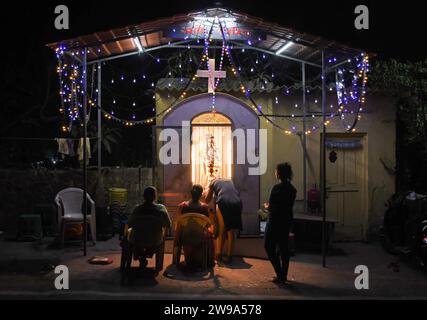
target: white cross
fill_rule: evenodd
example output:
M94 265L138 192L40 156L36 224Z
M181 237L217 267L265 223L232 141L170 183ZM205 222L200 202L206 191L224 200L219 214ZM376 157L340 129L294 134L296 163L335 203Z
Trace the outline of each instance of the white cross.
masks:
M197 77L209 78L208 79L208 93L213 93L215 90L215 79L218 78L226 78L226 71L216 71L215 68L215 59L209 59L209 70L198 70L197 73Z

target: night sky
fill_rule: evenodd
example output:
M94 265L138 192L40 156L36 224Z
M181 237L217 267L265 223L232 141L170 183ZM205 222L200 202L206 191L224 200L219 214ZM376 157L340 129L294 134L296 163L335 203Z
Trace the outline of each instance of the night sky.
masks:
M378 53L381 57L418 60L426 57L422 47L422 35L425 30L424 12L420 1L407 1L396 4L373 1L285 1L257 0L229 1L221 1L224 6L289 27L360 47L372 52ZM198 0L176 1L94 1L38 1L23 5L21 1L9 2L7 8L2 9L1 24L7 40L12 40L10 51L35 49L46 43L62 39L112 28L201 9L214 6L215 1ZM66 4L70 10L70 31L57 31L53 26L55 5ZM354 7L359 4L366 4L370 10L370 31L359 31L354 28Z
M34 1L30 3L15 1L3 5L0 15L2 38L0 84L0 137L11 136L55 136L58 131L58 124L49 120L57 117L59 98L57 93L49 99L48 107L39 115L38 105L42 105L46 99L46 78L54 73L56 62L52 51L45 46L48 43L95 32L189 12L215 6L216 1L166 1L162 0L152 1L77 1ZM392 58L415 61L425 59L425 17L420 1L407 1L398 5L379 1L275 1L268 0L256 1L230 1L222 0L222 6L276 23L300 31L314 34L375 53L382 59ZM354 7L359 4L366 4L370 10L370 31L359 31L354 28ZM54 8L61 4L68 5L70 12L70 30L57 31L54 27ZM37 121L41 116L43 121Z

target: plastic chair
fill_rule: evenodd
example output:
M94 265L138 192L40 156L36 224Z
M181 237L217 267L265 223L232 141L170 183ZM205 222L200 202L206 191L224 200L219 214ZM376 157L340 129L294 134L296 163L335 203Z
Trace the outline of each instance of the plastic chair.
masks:
M180 263L181 249L182 251L183 246L190 245L195 246L202 245L202 269L205 270L208 268L209 258L213 256L212 248L206 240L206 235L209 231L209 227L213 225L212 221L207 217L198 213L187 213L178 218L177 222L174 241L173 258L173 263L178 267Z
M84 218L82 210L83 208L83 190L79 188L66 188L58 193L55 198L55 203L57 206L58 225L60 229L61 248L64 246L65 236L65 228L67 224L82 224ZM92 240L95 245L96 241L96 224L95 203L92 199L89 194L86 194L88 202L90 205L90 210L88 214L86 223L89 223Z
M142 215L137 218L137 227L128 228L125 224L123 239L121 243L122 249L120 269L122 273L122 282L125 276L129 276L132 263L132 258L135 260L140 260L155 255L155 275L157 276L162 269L163 269L164 259L165 237L166 229L161 218L153 215Z

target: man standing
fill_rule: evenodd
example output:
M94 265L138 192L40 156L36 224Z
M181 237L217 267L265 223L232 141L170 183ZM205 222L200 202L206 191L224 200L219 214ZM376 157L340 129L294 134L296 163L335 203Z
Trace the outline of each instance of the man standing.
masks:
M296 190L291 183L292 175L292 169L289 163L282 163L277 165L276 170L276 176L280 183L275 185L272 189L267 207L269 212L269 216L265 232L265 249L277 276L272 280L277 283L286 283L287 279L290 258L289 243L289 233L291 225L293 221L293 207L296 196Z

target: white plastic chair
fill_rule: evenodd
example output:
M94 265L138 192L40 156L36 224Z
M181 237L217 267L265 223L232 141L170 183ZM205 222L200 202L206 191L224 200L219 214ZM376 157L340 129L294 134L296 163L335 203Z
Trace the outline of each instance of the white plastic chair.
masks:
M64 246L65 228L66 224L78 224L83 223L83 215L82 211L83 205L83 190L79 188L67 188L62 190L57 194L55 198L55 202L57 206L58 221L58 225L60 228L61 246ZM96 244L96 224L95 207L95 203L87 192L87 199L90 206L90 211L87 215L87 222L89 222L92 239L93 243Z

